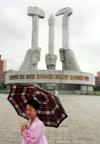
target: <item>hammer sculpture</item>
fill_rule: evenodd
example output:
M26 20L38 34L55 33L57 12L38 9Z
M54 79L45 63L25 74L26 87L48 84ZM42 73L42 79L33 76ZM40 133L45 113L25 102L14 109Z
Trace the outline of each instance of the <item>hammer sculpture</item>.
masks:
M31 49L28 49L26 53L26 55L24 59L24 61L21 66L19 70L21 72L30 71L28 70L32 71L37 69L37 65L40 60L40 53L41 49L39 48L38 47L38 40L39 24L39 18L44 18L45 16L45 15L42 9L41 9L37 7L29 7L28 10L28 16L31 16L32 18L32 38L31 45Z
M33 49L37 49L38 45L38 39L39 25L39 18L44 18L45 16L45 15L42 9L41 9L37 7L29 7L28 10L28 16L31 16L32 18L32 43L31 48Z

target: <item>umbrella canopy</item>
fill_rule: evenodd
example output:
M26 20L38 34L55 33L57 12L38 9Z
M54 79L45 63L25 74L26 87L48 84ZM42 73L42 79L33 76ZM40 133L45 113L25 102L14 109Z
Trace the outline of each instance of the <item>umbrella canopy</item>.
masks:
M65 111L63 107L60 102L59 98L56 96L45 90L41 88L36 85L12 85L10 91L8 98L8 99L15 109L17 111L18 115L23 116L21 117L27 118L25 112L26 103L29 99L33 98L39 102L40 104L40 108L38 114L38 116L40 119L45 125L45 126L49 126L58 127L63 120L68 116Z

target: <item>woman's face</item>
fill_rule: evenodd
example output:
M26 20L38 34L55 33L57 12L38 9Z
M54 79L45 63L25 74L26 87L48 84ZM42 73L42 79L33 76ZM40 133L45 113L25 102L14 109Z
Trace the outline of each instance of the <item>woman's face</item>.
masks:
M27 104L26 107L26 115L28 118L29 119L34 119L37 115L37 110L36 110L31 106Z

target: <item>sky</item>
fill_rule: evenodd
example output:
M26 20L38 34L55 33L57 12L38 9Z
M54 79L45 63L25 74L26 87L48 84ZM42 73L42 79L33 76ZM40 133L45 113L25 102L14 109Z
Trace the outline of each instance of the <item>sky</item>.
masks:
M31 37L32 21L31 17L27 16L27 8L30 6L36 6L42 9L45 13L45 18L43 19L39 19L39 41L38 45L41 49L41 59L39 63L38 64L38 69L46 69L45 58L45 56L48 52L48 20L50 15L53 14L55 17L56 22L55 27L55 53L57 56L57 63L56 67L57 71L62 69L62 65L60 61L59 54L59 48L62 48L62 16L56 17L55 15L58 10L63 8L66 7L71 7L73 10L73 15L70 16L69 21L69 33L70 49L73 50L77 61L82 71L85 72L96 74L97 71L100 71L100 66L99 62L100 56L100 1L98 0L58 0L23 0L0 0L0 54L2 55L2 59L6 59L7 63L7 70L11 69L15 70L19 70L20 67L24 59L27 50L31 48Z

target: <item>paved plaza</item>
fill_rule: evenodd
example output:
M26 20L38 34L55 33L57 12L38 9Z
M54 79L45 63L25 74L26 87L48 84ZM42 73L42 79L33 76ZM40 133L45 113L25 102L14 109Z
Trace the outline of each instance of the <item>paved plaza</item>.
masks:
M54 128L46 127L46 133L49 144L100 144L100 96L83 96L71 95L68 95L64 96L60 96L61 103L62 103L69 117L61 123L60 127L58 128ZM0 144L20 144L20 125L27 121L26 120L18 116L16 112L13 108L11 104L7 101L7 94L0 94Z

